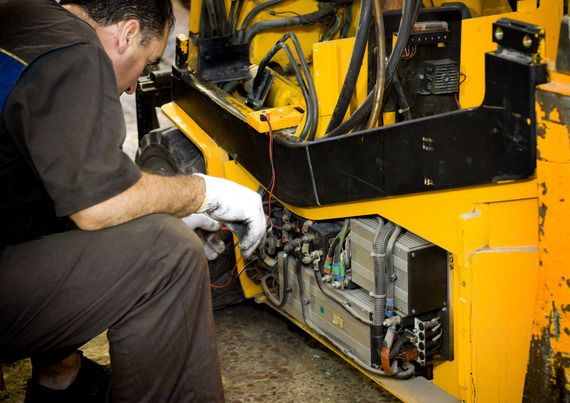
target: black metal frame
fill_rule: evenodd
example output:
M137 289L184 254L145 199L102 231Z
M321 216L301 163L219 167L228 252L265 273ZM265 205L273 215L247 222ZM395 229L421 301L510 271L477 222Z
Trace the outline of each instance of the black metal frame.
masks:
M486 56L486 95L482 106L415 120L325 140L295 144L276 134L273 153L276 176L274 195L285 203L301 207L306 207L364 200L421 192L495 183L500 181L529 178L534 172L536 163L534 92L536 85L546 82L546 66L542 64L530 65L488 52ZM269 141L267 134L259 133L248 125L245 117L225 100L226 93L196 75L174 71L173 84L173 100L237 161L261 183L267 185L272 181L268 149Z
M536 155L534 92L536 86L546 81L546 64L535 64L497 52L492 52L485 55L486 83L486 96L480 107L450 112L324 140L296 143L280 133L274 133L273 155L276 174L274 195L285 203L301 207L307 207L374 199L391 196L496 183L505 180L519 180L531 177L535 171ZM210 136L262 184L269 185L272 177L268 148L269 140L267 133L260 133L247 124L246 116L227 100L228 94L200 76L172 67L172 94L170 94L170 79L166 80L163 73L149 76L137 90L137 104L139 135L143 135L155 127L154 108L172 100L179 106ZM510 29L507 22L503 28Z
M159 127L158 120L156 112L156 108L171 101L171 72L169 68L168 70L150 71L148 75L144 75L139 78L136 93L137 128L139 141L150 131Z

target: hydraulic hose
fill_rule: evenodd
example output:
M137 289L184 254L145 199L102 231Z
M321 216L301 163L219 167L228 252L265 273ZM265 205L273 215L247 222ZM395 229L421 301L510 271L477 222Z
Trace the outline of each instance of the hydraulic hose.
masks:
M403 13L400 23L396 43L388 61L386 68L385 83L391 83L408 41L411 30L416 19L422 4L420 0L404 0ZM349 133L355 127L367 116L371 109L374 95L374 91L371 91L363 102L352 115L333 130L327 133L318 140L337 136ZM385 98L387 93L387 88L385 88Z
M327 133L334 129L342 122L353 94L360 71L368 39L368 35L372 17L372 5L370 1L366 1L361 3L361 8L358 26L355 39L355 42L348 68L338 100L326 130Z
M318 123L318 103L316 91L313 80L300 44L296 36L292 31L282 36L264 57L260 63L255 77L252 84L252 90L258 87L261 80L262 74L271 59L280 49L284 50L294 71L305 100L307 108L307 117L303 128L299 136L302 139L311 141L314 139ZM288 45L284 43L287 39L291 39L296 49L305 78L305 80Z
M384 337L384 327L383 323L385 318L386 300L387 296L386 292L387 288L386 275L386 250L388 241L395 228L393 222L389 222L378 229L373 243L374 281L374 311L372 331L372 348L374 353L379 353L382 349Z
M393 310L394 306L394 284L393 257L393 249L396 241L402 231L402 229L399 225L395 225L394 229L389 239L387 244L385 253L386 275L387 276L386 283L386 317L392 317Z
M262 288L266 296L271 303L277 307L283 307L287 303L288 285L288 274L289 254L285 255L283 274L283 284L279 284L279 298L277 299L273 294L269 288L267 284L267 279L273 275L273 273L269 273L261 279Z
M233 20L234 22L236 8L237 2L239 0L233 0L231 1L230 10L228 16L228 23L231 27L233 24Z
M385 80L386 53L384 21L383 22L382 0L373 0L374 16L375 18L377 39L376 40L376 53L377 59L376 63L377 67L376 78L376 82L374 90L374 96L372 109L366 129L370 129L375 126L381 113L384 94Z
M293 32L289 32L282 37L283 41L289 38L293 43L301 64L309 92L309 101L311 104L311 127L305 140L312 141L315 137L318 124L319 109L318 108L318 99L316 90L312 76L307 63L299 40ZM309 113L309 108L306 112Z
M200 26L199 30L201 38L210 38L220 36L224 36L230 33L226 13L225 2L222 0L204 0L200 20Z
M278 4L284 0L269 0L265 2L260 4L259 4L252 9L246 16L243 21L239 31L237 35L236 43L242 43L243 38L245 31L249 25L252 19L260 12L269 7Z
M231 27L233 39L235 39L237 29L237 25L241 12L243 5L244 0L239 0L239 3L237 7L237 11L236 9L234 14L233 15L230 9L230 15L233 19L228 21L231 25ZM231 8L235 8L235 1L237 0L233 0L232 3Z
M319 10L308 14L272 20L261 21L254 24L244 32L243 39L238 43L251 43L252 39L259 33L265 30L280 28L299 25L304 25L308 26L313 25L328 16L336 14L335 8L327 4L319 3Z

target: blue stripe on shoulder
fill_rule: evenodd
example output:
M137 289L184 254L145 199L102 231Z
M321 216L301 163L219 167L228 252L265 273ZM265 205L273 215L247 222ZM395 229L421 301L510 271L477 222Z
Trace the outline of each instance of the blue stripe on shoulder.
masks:
M18 79L26 67L26 63L16 57L0 47L0 116L2 111L5 100L13 86L15 85Z

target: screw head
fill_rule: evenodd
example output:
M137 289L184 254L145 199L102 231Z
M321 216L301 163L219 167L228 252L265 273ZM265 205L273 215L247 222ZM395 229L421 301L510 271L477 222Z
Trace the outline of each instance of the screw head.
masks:
M497 26L499 27L496 27L494 35L496 40L499 41L501 41L503 39L504 33L501 27Z
M533 42L531 37L528 34L524 36L522 41L525 48L529 48L531 47Z

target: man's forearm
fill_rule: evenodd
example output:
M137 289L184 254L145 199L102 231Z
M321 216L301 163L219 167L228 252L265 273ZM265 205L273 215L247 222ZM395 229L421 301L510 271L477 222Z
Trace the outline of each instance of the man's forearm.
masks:
M156 213L165 213L180 217L184 217L198 210L203 201L206 187L203 179L198 176L187 175L170 177L157 175L143 172L142 177L133 186L116 196L98 204L73 214L69 217L83 230L96 230L121 224L146 215Z

